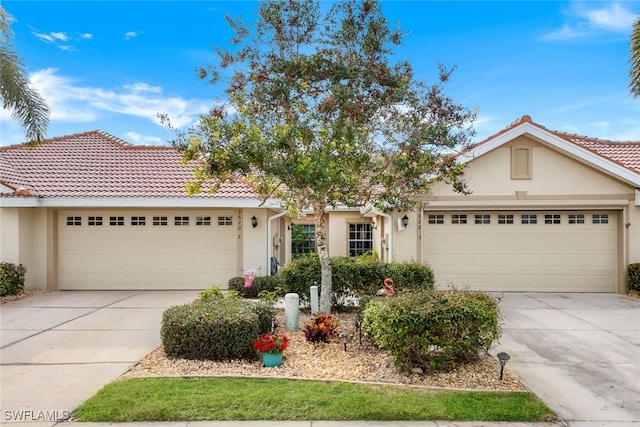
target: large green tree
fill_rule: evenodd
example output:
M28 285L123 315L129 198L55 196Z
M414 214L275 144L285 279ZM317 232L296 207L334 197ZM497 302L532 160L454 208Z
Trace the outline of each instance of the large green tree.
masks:
M3 108L12 112L12 117L19 121L24 130L27 140L33 143L37 143L44 138L49 122L49 109L46 103L36 90L29 86L29 79L24 69L24 65L14 49L13 42L14 35L10 25L12 20L11 16L0 5L0 97L2 98Z
M640 14L635 21L630 39L630 63L631 65L629 73L630 79L630 86L631 92L634 97L640 97Z
M198 191L203 180L222 182L243 176L263 198L280 198L293 215L312 210L315 223L317 249L322 268L320 312L330 313L332 291L325 217L327 208L339 205L355 207L371 203L386 211L413 209L418 197L426 195L432 182L445 179L459 191L465 191L461 166L455 162L455 151L470 142L475 114L444 95L442 87L453 71L440 66L436 82L430 86L418 81L410 64L405 61L394 62L393 47L401 45L403 35L399 28L390 28L377 1L345 1L328 4L310 0L274 0L260 3L257 23L250 29L239 19L226 18L235 32L231 49L216 49L219 63L200 69L200 77L214 83L226 81L226 97L186 133L177 131L172 143L190 159L202 159L191 190Z

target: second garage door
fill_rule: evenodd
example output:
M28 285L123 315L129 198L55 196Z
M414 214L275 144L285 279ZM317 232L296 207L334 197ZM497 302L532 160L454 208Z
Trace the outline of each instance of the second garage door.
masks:
M204 289L215 285L226 289L229 278L238 275L238 242L237 215L232 211L169 210L161 212L142 211L64 211L59 213L59 271L60 289Z
M506 211L502 212L424 212L423 260L433 266L439 288L450 286L490 291L510 290L519 291L571 292L613 292L615 288L617 253L617 211L592 212L586 211L569 212L545 211L521 212Z

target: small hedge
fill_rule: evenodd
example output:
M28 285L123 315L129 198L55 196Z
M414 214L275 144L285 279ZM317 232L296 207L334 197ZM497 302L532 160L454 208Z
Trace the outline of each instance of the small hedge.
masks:
M363 261L356 258L342 257L335 257L330 260L332 271L332 285L333 289L332 302L333 306L338 308L347 305L350 297L357 297L365 295L375 295L376 291L381 288L384 279L391 278L394 282L394 289L401 292L411 290L434 290L434 275L429 266L417 263L385 263L374 261ZM311 254L294 260L283 268L280 273L282 286L285 293L297 293L303 302L309 302L309 287L314 284L320 285L321 278L319 257L315 254Z
M405 370L420 368L426 371L453 369L457 364L475 361L490 348L500 335L499 321L500 317L497 302L486 294L464 291L454 290L443 292L429 292L407 293L391 298L381 298L370 300L364 310L363 328L367 336L377 347L385 349L390 353L398 367Z
M640 292L640 263L633 263L628 265L628 286L630 291L636 291Z
M5 262L0 262L0 296L16 295L25 290L24 287L26 271L26 267L21 264L16 264Z
M258 298L261 291L269 291L267 292L275 291L280 284L280 276L259 276L255 278L251 287L245 287L245 279L242 277L235 277L229 280L227 289L236 291L242 298L251 298L253 299Z
M167 356L191 359L226 360L237 359L254 359L258 356L252 346L254 341L260 336L270 331L272 321L274 314L274 308L262 303L254 303L235 298L211 298L206 300L200 299L188 304L171 307L164 312L162 318L161 336L164 349Z

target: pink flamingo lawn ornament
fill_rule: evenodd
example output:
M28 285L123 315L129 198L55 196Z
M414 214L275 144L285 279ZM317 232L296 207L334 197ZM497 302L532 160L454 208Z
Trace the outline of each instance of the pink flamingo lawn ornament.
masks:
M383 284L384 288L379 289L376 294L377 296L392 297L395 295L395 291L392 285L393 285L393 280L390 278L388 278L383 281Z

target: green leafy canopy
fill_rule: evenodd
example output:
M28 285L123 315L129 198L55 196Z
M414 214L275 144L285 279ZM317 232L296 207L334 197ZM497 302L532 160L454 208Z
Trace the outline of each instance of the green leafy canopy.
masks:
M231 70L224 100L186 134L179 133L173 142L190 159L204 159L196 181L212 179L217 183L243 176L252 184L260 196L280 198L299 210L318 204L358 206L371 201L388 210L408 208L435 180L447 179L460 191L465 191L460 166L455 163L454 153L470 141L475 115L444 95L442 86L453 72L441 66L438 83L428 86L416 80L411 65L404 61L391 63L392 47L400 45L403 35L399 29L390 28L377 2L338 2L323 16L319 2L313 1L271 1L261 3L253 34L241 20L226 18L236 33L231 49L217 49L218 65L200 69L200 77L217 84L226 70Z

